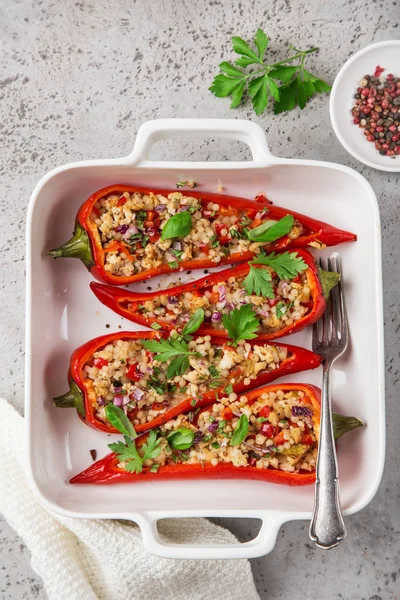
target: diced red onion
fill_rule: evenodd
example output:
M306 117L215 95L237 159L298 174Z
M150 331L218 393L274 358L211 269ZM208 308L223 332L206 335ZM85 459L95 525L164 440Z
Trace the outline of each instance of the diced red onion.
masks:
M123 405L125 405L129 404L130 400L129 396L127 395L126 394L123 398Z
M133 396L136 401L140 401L144 395L145 393L144 391L138 388L134 388L133 395Z
M230 302L228 303L226 303L225 308L230 311L232 311L234 308L234 304Z
M189 206L185 205L179 208L178 212L187 212L190 208Z
M169 296L168 298L168 302L171 304L177 304L178 302L178 298L174 296Z
M218 289L219 297L219 301L220 303L224 303L226 300L226 290L225 286L221 285Z
M206 210L203 211L203 215L205 218L209 218L213 216L213 215L212 211Z
M124 402L124 396L120 395L116 395L115 397L114 395L113 403L115 406L122 407Z
M126 224L121 224L123 225L120 225L114 230L119 233L124 234L126 233L130 226Z
M306 407L300 406L293 406L292 409L292 415L295 416L303 416L312 417L312 410Z
M193 440L193 444L197 444L201 442L202 441L204 437L204 433L200 430L198 430L195 434Z
M147 373L150 373L148 374L153 375L153 368L151 367L147 367Z
M153 209L157 212L164 212L166 210L167 206L166 204L160 204L158 205Z
M154 226L147 227L146 234L151 237L155 235L156 235L156 231Z
M182 249L182 245L181 242L177 241L174 241L172 244L172 248L176 250L180 250Z
M132 236L137 234L139 231L137 227L133 225L132 224L127 230L124 235L124 239L128 239Z
M219 312L214 312L211 317L211 322L216 323L220 322L222 318L222 314Z
M103 406L105 403L105 398L102 396L96 399L97 403L99 406Z
M216 432L218 429L219 425L219 421L217 420L216 420L212 422L207 428L210 433L216 433Z
M123 389L122 386L114 386L114 393L119 394L122 390Z

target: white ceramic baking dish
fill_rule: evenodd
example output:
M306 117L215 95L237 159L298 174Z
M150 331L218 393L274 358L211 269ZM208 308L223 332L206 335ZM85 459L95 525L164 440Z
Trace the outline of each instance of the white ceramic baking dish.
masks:
M90 275L78 260L52 261L45 252L67 239L71 233L77 208L95 190L114 183L174 189L177 180L194 179L202 190L214 192L222 185L224 193L251 198L263 190L274 203L306 213L356 233L359 241L338 247L343 259L346 294L352 342L344 358L335 363L333 379L335 409L342 413L355 415L364 420L367 427L347 435L340 441L339 452L342 504L347 515L357 512L368 504L377 490L383 469L385 441L380 221L376 198L370 185L361 175L344 166L316 161L279 159L270 154L262 128L251 122L236 120L176 120L149 121L140 128L133 152L126 158L75 163L54 169L38 183L30 199L27 227L26 415L31 484L38 498L49 509L72 517L130 519L140 525L146 550L159 556L179 558L233 558L262 556L272 550L280 527L285 521L310 518L313 501L313 487L293 488L261 482L223 481L159 482L104 486L73 486L68 483L70 477L91 464L89 449L96 449L98 458L106 454L110 436L86 427L73 411L53 408L51 398L65 391L69 355L74 348L91 338L118 329L121 319L99 303L89 289ZM263 522L258 537L247 543L223 546L165 545L157 532L157 521L162 518L195 516L258 518ZM244 142L250 147L253 157L250 162L188 163L148 161L148 153L155 142L172 136L227 138ZM295 376L296 380L320 384L321 372L317 370ZM310 330L291 336L290 342L310 347ZM139 328L124 320L122 327L128 329Z

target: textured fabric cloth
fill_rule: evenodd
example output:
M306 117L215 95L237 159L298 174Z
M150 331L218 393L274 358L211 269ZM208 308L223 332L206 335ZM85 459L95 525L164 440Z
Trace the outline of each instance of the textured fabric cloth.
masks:
M141 600L148 598L155 600L259 600L252 577L250 565L247 560L181 561L161 558L150 555L143 548L140 530L135 524L123 521L74 519L47 512L33 495L26 479L23 418L4 400L0 398L0 509L8 522L24 540L32 555L32 566L42 578L49 600ZM161 522L160 531L168 542L186 542L231 543L236 539L230 532L204 519L172 519Z

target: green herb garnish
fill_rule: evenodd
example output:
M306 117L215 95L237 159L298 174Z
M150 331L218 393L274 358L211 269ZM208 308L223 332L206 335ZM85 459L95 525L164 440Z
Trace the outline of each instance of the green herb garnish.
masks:
M204 311L201 307L194 312L190 319L185 325L182 331L182 336L186 336L191 334L195 332L199 328L203 322L205 317Z
M259 255L250 263L251 265L258 264L268 265L275 271L279 279L287 279L289 280L294 278L308 269L308 266L302 258L298 256L297 252L289 252L285 252L280 254L273 252L267 255Z
M167 370L167 379L172 379L177 375L182 375L190 368L189 360L189 356L199 355L198 353L190 351L187 342L181 339L171 338L171 336L168 340L162 339L158 341L154 340L143 340L142 344L146 350L148 350L155 355L155 360L161 363L171 361Z
M315 76L304 68L304 63L307 55L315 52L319 49L315 47L308 50L299 50L290 44L290 50L295 53L288 58L268 65L264 58L269 42L267 35L259 28L254 39L254 49L240 37L232 37L233 50L241 56L235 61L235 65L225 61L219 64L220 73L215 77L209 90L217 97L231 97L231 108L235 108L241 103L245 90L250 97L255 111L258 116L266 109L270 96L275 103L274 108L274 114L294 109L298 105L302 110L306 104L316 93L329 92L332 87ZM255 65L256 69L247 73L244 69L250 65ZM298 60L297 64L288 64ZM275 82L280 81L280 86Z
M276 317L279 319L286 313L287 309L285 302L281 301L276 304Z
M180 428L176 430L171 432L167 436L168 443L171 448L178 450L184 450L188 449L192 445L194 437L194 430L187 428Z
M161 325L155 322L156 323L152 323L150 327L154 330L159 330L163 327Z
M137 434L131 422L123 410L113 404L108 404L105 408L105 412L107 419L111 425L121 433L131 437L132 438L136 438Z
M192 218L190 212L186 211L186 212L177 213L170 218L166 223L162 231L161 239L164 240L179 237L179 238L184 237L189 234L192 227Z
M229 394L233 393L233 388L232 384L231 384L226 387L225 388L225 393L229 395Z
M222 318L224 327L226 328L230 337L235 345L241 340L249 339L253 339L257 337L256 333L259 326L259 321L251 305L247 304L242 306L238 309L234 309L229 315L224 314Z
M215 449L218 449L220 446L221 445L217 442L213 442L212 444L211 442L211 447Z
M157 438L155 431L150 431L146 443L142 444L143 457L140 456L136 448L135 442L126 435L124 436L125 444L121 441L107 445L117 456L119 460L126 462L124 469L125 471L139 473L143 471L143 464L145 460L155 458L160 454L161 450L159 446L160 442L160 438Z
M248 239L254 242L265 243L271 243L275 241L290 232L294 224L294 217L291 215L287 215L278 221L268 220L257 227L248 230L247 235Z
M251 265L250 266L250 270L243 283L248 295L254 294L268 298L274 298L274 293L271 275L267 269L257 268Z
M249 421L247 415L242 414L233 433L230 443L230 445L235 446L240 445L245 439L248 433L249 427Z
M152 473L157 473L159 469L160 465L159 463L155 463L151 466L150 471Z
M179 263L176 261L172 261L168 262L168 264L171 270L174 270L179 268Z

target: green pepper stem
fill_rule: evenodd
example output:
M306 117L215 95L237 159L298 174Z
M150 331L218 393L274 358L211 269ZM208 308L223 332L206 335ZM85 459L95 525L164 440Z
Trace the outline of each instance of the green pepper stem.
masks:
M83 395L76 383L73 381L71 381L69 391L63 395L53 398L53 403L55 407L62 408L75 408L81 416L85 416L84 400Z
M334 436L335 440L336 440L344 434L356 428L363 427L364 423L355 417L346 416L335 413L332 414Z
M320 281L323 293L325 300L328 300L331 289L337 285L340 280L340 274L336 272L326 271L318 267L318 277Z
M61 257L66 257L79 258L89 270L94 264L89 237L87 233L79 223L77 223L74 232L73 237L61 246L48 252L48 255L55 259Z

